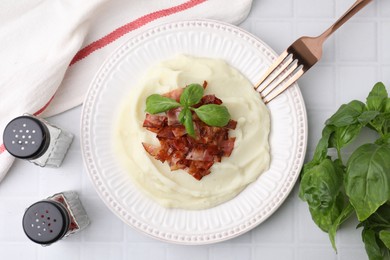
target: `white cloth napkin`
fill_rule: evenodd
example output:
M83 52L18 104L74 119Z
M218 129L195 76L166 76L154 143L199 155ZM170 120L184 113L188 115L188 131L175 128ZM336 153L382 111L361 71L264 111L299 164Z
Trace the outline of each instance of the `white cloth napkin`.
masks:
M81 104L90 82L100 66L109 54L135 34L149 27L165 22L183 19L208 18L237 24L244 20L250 11L252 0L237 0L233 1L219 0L172 0L168 1L154 0L141 1L135 0L90 0L86 1L72 0L1 0L0 6L0 137L7 123L13 118L27 112L45 117L59 113ZM0 182L6 174L15 159L3 148L1 137L0 144Z

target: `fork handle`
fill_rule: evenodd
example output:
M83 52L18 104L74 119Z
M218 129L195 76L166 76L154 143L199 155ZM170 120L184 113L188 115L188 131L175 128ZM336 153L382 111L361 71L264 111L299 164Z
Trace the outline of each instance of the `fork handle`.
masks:
M353 16L368 4L373 1L371 0L357 0L338 20L330 27L323 33L318 37L324 41L339 28Z

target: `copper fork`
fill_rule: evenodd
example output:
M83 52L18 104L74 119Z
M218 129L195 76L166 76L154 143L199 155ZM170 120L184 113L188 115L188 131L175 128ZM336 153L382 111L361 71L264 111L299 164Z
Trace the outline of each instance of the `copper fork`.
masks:
M323 44L327 38L360 10L373 0L357 0L335 23L319 36L315 37L309 37L305 36L298 39L283 52L274 62L255 86L256 91L260 92L262 98L264 103L268 103L287 89L315 64L321 59L322 54Z

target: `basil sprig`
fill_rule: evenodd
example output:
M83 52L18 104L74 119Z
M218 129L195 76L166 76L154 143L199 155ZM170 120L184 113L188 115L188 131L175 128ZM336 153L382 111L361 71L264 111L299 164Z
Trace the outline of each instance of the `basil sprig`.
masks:
M355 214L360 224L356 227L363 228L362 236L369 259L390 259L390 112L390 98L383 83L378 82L372 89L365 102L354 100L341 106L325 123L321 138L318 143L312 160L304 165L301 175L299 195L301 199L307 202L313 220L323 231L328 232L332 245L336 249L335 239L337 230L344 221ZM376 135L376 140L362 145L355 149L347 160L343 160L342 149L359 137L363 128L370 130ZM332 157L328 153L331 148L338 153Z
M149 95L146 100L146 112L153 114L162 113L174 108L183 107L178 117L179 121L184 125L187 132L190 136L195 137L195 132L192 117L192 110L196 113L200 120L210 126L222 127L227 125L230 119L230 115L227 108L224 105L208 104L195 108L193 106L199 103L204 94L204 88L199 84L189 84L183 91L180 97L180 103L173 99L156 94Z

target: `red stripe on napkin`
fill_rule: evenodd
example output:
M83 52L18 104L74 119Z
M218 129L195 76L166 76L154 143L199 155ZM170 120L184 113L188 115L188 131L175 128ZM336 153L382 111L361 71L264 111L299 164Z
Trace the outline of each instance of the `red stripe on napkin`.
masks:
M95 51L107 45L126 34L145 25L146 24L163 17L171 15L185 10L193 7L206 1L207 0L191 0L179 5L147 14L135 20L120 27L98 40L88 45L79 51L74 57L71 62L69 66L83 59Z
M36 116L42 113L49 105L53 99L55 95L55 93L46 104L40 109L36 112L33 114ZM0 152L1 154L1 150Z
M5 151L5 147L3 143L1 146L0 144L0 154L4 152Z

